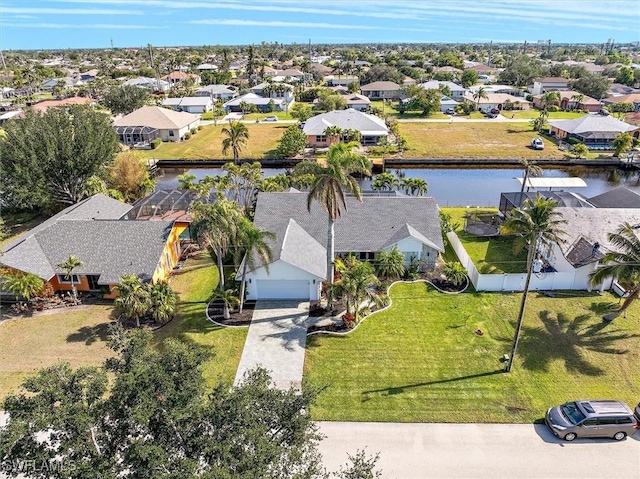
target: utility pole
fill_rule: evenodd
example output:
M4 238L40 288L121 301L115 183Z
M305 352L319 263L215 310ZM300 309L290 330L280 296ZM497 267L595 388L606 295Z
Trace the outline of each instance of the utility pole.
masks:
M5 71L5 74L7 69L5 61L4 56L1 50L0 51L0 59L4 73Z
M111 49L113 50L114 49L114 45L113 38L112 36L110 40Z
M488 57L488 61L487 63L490 68L491 66L492 48L492 46L493 42L491 40L490 42L490 47Z

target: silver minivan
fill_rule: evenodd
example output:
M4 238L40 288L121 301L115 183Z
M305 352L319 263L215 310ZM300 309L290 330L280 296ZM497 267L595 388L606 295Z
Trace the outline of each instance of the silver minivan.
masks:
M640 426L640 404L634 413L624 402L615 400L581 400L566 403L549 409L545 417L545 422L554 435L567 441L572 441L578 437L583 438L612 438L619 441L633 435Z

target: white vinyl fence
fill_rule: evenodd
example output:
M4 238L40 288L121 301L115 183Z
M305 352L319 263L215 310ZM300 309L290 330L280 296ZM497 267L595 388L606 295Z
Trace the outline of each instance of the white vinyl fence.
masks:
M470 279L476 291L523 291L527 273L480 274L457 236L454 232L448 232L447 237L452 247L456 253L461 263L467 271ZM575 273L541 273L533 274L530 283L530 290L566 290L573 289L575 277Z

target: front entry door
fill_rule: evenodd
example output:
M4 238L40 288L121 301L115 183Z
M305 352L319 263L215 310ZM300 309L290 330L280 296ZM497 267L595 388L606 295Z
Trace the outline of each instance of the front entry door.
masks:
M87 279L89 288L92 291L96 291L100 289L100 287L98 284L99 275L87 275Z

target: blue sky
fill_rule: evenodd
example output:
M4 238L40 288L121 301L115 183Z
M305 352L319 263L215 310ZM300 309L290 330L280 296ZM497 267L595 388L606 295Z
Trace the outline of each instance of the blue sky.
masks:
M112 39L115 47L141 46L150 43L157 46L185 45L244 44L277 41L283 43L354 43L387 42L516 42L546 40L559 43L602 43L611 37L620 43L640 40L640 1L556 0L335 0L331 1L313 0L0 0L0 49L99 48L109 47Z

